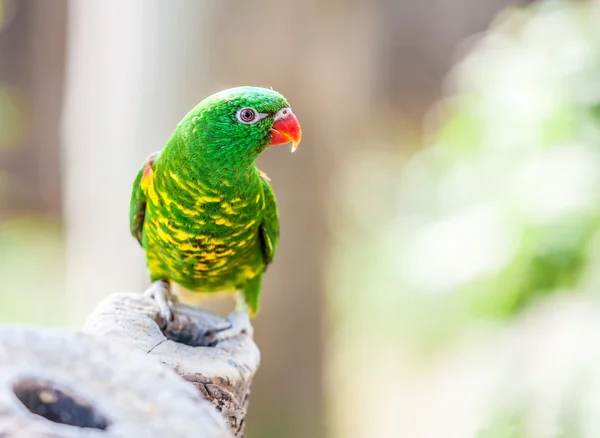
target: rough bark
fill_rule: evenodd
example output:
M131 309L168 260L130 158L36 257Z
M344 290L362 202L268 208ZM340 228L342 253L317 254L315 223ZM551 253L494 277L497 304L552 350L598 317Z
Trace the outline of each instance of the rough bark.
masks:
M117 344L103 341L88 335L60 330L9 327L0 329L0 436L7 438L69 438L100 437L115 438L136 437L155 438L164 437L225 438L231 436L224 421L206 400L190 385L180 379L176 374L154 359Z
M221 413L226 420L235 436L243 436L244 426L252 380L260 362L260 353L252 338L252 331L251 327L244 333L219 342L213 346L209 346L216 333L230 328L231 324L228 320L217 315L184 305L176 304L174 321L165 324L154 301L137 293L118 293L110 296L100 303L88 319L83 329L84 332L98 336L112 343L122 344L156 358L177 372L183 379L194 384L198 389Z

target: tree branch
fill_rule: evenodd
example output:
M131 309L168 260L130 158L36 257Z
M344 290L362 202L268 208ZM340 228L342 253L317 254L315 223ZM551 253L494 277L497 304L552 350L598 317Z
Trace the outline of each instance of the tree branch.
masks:
M199 391L220 411L236 437L243 436L244 426L252 380L260 362L260 353L252 338L252 327L245 333L221 341L213 346L209 346L216 333L231 328L231 321L214 314L184 305L175 305L175 320L166 324L159 315L159 310L154 301L137 293L120 293L111 295L97 306L84 325L83 331L101 338L111 343L121 344L144 353L159 360L171 368L185 380L194 384Z
M106 342L88 335L60 330L9 327L0 329L0 436L7 438L88 438L98 433L107 438L143 437L148 438L176 437L187 438L227 438L232 436L222 418L200 394L157 360L122 346L115 342Z

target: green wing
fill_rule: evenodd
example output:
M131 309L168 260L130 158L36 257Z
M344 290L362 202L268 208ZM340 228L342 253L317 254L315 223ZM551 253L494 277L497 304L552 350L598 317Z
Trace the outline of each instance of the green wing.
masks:
M154 153L147 158L137 175L134 181L130 203L130 212L129 216L130 222L130 232L138 241L142 245L143 226L145 218L147 201L146 200L146 195L142 186L142 181L146 178L150 177L150 174L153 172L155 160L160 156L160 151Z
M262 245L264 264L265 262L265 269L273 260L277 247L279 236L279 227L278 214L275 197L272 189L269 183L265 180L261 179L263 186L265 205L263 220L260 227L260 237Z

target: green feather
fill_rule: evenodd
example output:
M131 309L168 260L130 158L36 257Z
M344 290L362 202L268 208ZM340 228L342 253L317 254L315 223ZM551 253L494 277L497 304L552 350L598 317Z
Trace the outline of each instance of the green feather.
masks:
M179 124L164 149L148 158L134 181L130 207L130 230L144 248L151 280L171 280L192 291L209 292L242 290L248 306L253 314L258 311L261 279L264 271L274 258L279 236L278 214L274 194L268 182L263 179L255 165L256 158L269 144L274 114L290 105L282 95L272 90L254 87L240 87L221 92L206 98L188 113ZM235 114L244 107L251 107L266 117L253 124L240 123Z

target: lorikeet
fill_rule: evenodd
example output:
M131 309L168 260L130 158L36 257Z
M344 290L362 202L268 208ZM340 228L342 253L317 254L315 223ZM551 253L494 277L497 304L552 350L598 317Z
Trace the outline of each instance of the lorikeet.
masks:
M238 87L219 92L203 100L182 119L164 148L148 157L134 181L130 207L130 231L143 247L152 284L147 292L157 301L165 318L172 320L170 286L172 281L191 291L204 292L239 291L246 311L252 316L258 311L262 275L274 257L278 242L279 231L277 207L272 189L264 174L255 167L255 160L267 147L292 142L292 153L301 141L301 128L286 99L274 90L255 87Z

